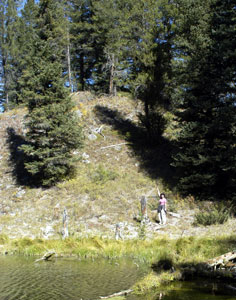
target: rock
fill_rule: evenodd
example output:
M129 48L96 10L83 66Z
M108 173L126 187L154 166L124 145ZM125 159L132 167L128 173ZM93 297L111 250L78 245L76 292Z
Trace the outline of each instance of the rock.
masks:
M88 160L84 160L81 162L88 164L91 162Z
M79 109L75 111L75 112L80 119L83 115L82 113Z
M168 210L168 214L172 216L177 218L181 218L181 215L176 213L170 212Z
M13 187L13 185L6 185L6 189L9 189Z
M47 239L52 236L54 235L54 228L53 230L52 225L48 225L44 228L41 228L42 233L44 238Z
M89 155L88 154L84 152L82 155L83 160L84 159L88 159L89 157Z
M94 134L89 134L88 137L89 140L92 141L96 140L97 138L98 137Z
M101 220L109 220L110 219L107 215L103 215L98 218Z
M88 164L90 163L90 160L88 160L89 156L88 154L84 152L82 155L82 162Z
M15 194L16 199L17 198L20 198L26 193L25 190L21 190L19 191Z

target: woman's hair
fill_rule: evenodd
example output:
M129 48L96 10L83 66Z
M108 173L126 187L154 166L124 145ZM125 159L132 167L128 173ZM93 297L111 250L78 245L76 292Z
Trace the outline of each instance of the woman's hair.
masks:
M165 199L165 195L166 194L162 193L160 195L160 199L163 195Z

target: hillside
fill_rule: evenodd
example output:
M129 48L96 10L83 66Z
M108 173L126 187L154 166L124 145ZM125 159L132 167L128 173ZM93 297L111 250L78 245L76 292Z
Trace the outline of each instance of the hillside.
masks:
M133 219L139 214L141 195L148 195L150 221L145 230L145 236L150 237L165 234L173 238L185 235L217 235L220 229L222 234L231 232L231 228L235 227L235 220L230 220L224 225L217 225L206 227L192 227L194 213L198 208L192 199L184 200L171 192L171 170L168 164L170 155L170 144L168 140L170 128L165 132L166 142L158 149L148 148L145 144L145 134L138 121L137 115L141 112L141 107L137 106L133 100L123 96L111 98L105 97L96 98L88 92L74 94L73 98L76 104L76 112L81 118L82 125L84 126L85 144L81 153L73 152L77 160L77 173L75 177L48 189L32 187L24 185L24 175L19 147L24 139L25 130L23 125L26 109L20 108L0 115L0 170L1 174L0 183L0 232L14 238L26 236L32 238L39 237L46 238L61 237L63 211L66 207L69 218L69 231L72 236L84 236L97 235L114 237L116 224L120 223L124 238L132 238L139 237L142 231L139 223ZM162 227L155 221L156 213L153 209L157 207L156 192L156 181L158 177L159 188L165 191L169 200L169 209L179 213L181 218L169 216L167 225Z

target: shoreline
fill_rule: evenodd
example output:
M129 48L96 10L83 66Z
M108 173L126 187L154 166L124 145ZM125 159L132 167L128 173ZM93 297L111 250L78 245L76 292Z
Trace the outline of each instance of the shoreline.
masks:
M0 235L0 254L3 255L41 257L48 251L55 251L55 258L70 258L82 260L92 260L101 258L111 260L126 258L134 260L136 265L144 264L151 269L149 273L135 284L132 288L135 294L145 294L158 289L163 285L176 281L184 281L202 277L215 280L221 278L222 282L235 282L235 278L228 273L212 272L206 272L199 269L202 264L210 259L236 249L236 235L222 236L217 238L207 237L184 237L176 239L171 239L166 236L150 240L143 240L139 239L133 240L117 241L114 239L107 239L99 237L85 238L76 238L70 237L63 240L49 240L24 238L16 239L10 239L6 236Z
M69 237L65 239L43 239L39 238L33 239L27 237L16 239L12 239L3 234L0 234L0 253L15 254L30 256L42 255L47 251L54 250L58 256L63 255L75 256L81 259L86 258L95 258L99 257L110 258L119 258L125 256L133 258L147 263L151 265L163 259L171 261L173 265L188 263L199 263L233 250L236 249L236 235L224 235L216 237L181 237L176 239L170 238L166 235L151 239L140 239L118 240L96 236L75 238L76 237Z

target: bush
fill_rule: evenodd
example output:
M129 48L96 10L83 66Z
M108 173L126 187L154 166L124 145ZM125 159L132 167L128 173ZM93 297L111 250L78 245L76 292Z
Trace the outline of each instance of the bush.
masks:
M9 239L7 235L3 234L0 234L0 245L4 245L4 244L8 243Z
M115 172L110 170L105 169L103 166L99 165L95 172L93 173L91 177L92 177L92 181L95 183L107 183L105 182L110 181L115 180L118 176L119 175Z
M231 206L227 207L222 203L218 203L220 204L215 205L211 208L205 209L206 210L201 210L199 213L195 214L194 224L195 226L200 225L208 226L209 225L218 224L222 224L226 222L229 218L231 213L232 208Z

